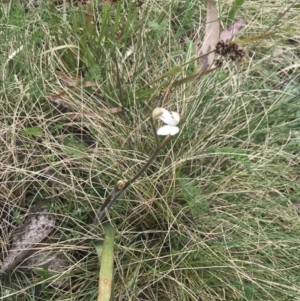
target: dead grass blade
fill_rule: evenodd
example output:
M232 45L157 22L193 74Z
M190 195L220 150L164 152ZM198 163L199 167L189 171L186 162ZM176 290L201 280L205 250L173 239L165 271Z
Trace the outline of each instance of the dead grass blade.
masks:
M238 40L234 40L234 43L239 45L246 44L256 41L264 39L268 37L277 33L278 33L278 30L277 30L275 31L274 31L267 33L255 36L252 36L244 39Z
M177 87L184 84L188 83L200 78L200 77L211 73L217 70L219 68L215 67L195 74L188 76L182 79L176 81L172 83L171 87Z
M65 119L72 121L79 118L80 119L87 117L93 118L97 118L99 117L99 113L90 113L88 112L83 114L81 113L67 113L64 115ZM122 112L122 107L114 107L116 108L107 109L103 111L106 114L116 114Z

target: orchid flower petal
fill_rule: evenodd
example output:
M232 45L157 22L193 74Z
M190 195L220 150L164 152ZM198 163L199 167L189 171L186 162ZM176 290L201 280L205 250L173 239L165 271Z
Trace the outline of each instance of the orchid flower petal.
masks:
M177 134L179 132L179 128L176 126L170 126L170 135L172 135L172 136Z
M164 123L168 124L168 121L172 118L171 113L167 110L163 108L161 108L162 112L161 116L159 117Z
M180 117L178 113L176 112L171 112L172 118L169 123L169 125L171 125L175 126L179 123L180 119Z
M170 125L174 126L178 124L180 120L179 114L175 112L170 112L167 110L163 108L161 108L162 112L161 116L159 118L165 123L169 125Z
M157 135L165 136L168 135L172 135L172 136L178 133L179 132L179 128L176 126L167 125L160 127L157 131Z

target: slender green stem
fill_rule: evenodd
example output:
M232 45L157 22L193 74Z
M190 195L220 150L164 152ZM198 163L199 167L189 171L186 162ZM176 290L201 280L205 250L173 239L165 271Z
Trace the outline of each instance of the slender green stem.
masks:
M119 181L118 181L111 193L108 195L100 209L97 213L94 219L94 224L97 224L98 220L101 220L103 216L104 211L105 209L109 209L111 207L108 207L112 200L115 196L119 195L120 192L124 186L125 183L121 180ZM101 209L103 206L104 210L102 212Z
M153 161L158 154L161 149L172 139L172 136L170 135L168 136L167 136L165 140L156 148L151 156L144 166L141 169L131 180L127 181L123 188L124 190L130 185L138 179L145 171Z
M120 189L116 191L117 184L111 194L106 198L100 209L97 214L95 221L100 220L101 220L104 214L105 210L109 210L115 203L117 200L131 184L135 182L146 170L150 165L156 157L161 149L168 143L169 143L172 138L171 134L165 138L165 139L162 143L158 145L148 160L138 173L125 183L123 187L119 187Z
M157 147L159 147L160 143L159 144L159 139L158 137L156 128L154 122L152 114L150 118L150 119L153 132L156 142Z

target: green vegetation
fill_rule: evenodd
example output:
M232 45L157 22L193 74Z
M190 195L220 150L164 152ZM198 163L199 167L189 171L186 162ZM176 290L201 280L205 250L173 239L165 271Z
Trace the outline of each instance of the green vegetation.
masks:
M300 194L300 87L299 83L300 45L299 33L300 8L296 1L283 0L269 1L219 1L217 5L222 29L228 27L232 21L243 18L245 22L236 35L236 40L277 30L278 34L244 45L246 56L238 65L226 59L222 67L204 76L193 76L201 67L197 56L205 33L206 1L126 0L101 3L95 0L85 4L43 0L36 9L16 1L0 6L0 109L0 213L1 261L5 256L13 228L22 223L24 212L45 199L49 200L51 212L55 217L57 227L43 246L64 254L69 264L60 274L44 269L33 277L20 268L10 275L0 275L0 294L3 300L98 300L99 261L94 242L104 238L104 227L92 225L95 214L118 181L132 178L145 164L156 145L149 117L156 106L180 113L180 131L160 153L143 175L122 196L108 212L111 223L114 227L114 300L246 301L255 300L300 301L300 221L297 210ZM66 280L60 288L51 285L57 278Z

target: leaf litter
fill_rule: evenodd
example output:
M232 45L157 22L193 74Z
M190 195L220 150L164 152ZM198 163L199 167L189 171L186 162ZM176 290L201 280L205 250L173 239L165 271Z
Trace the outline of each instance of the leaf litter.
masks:
M45 269L49 272L54 273L63 272L69 265L69 264L66 258L62 255L60 255L58 251L51 251L47 250L41 250L31 255L24 263L21 267L23 268L27 268L34 271L34 272L38 273L38 271L45 271ZM51 285L56 287L60 287L66 283L67 279L63 278L65 279L55 279L51 284Z
M220 24L218 18L218 10L216 6L215 1L211 0L207 0L207 8L206 25L205 34L199 55L201 56L200 61L202 65L201 71L205 71L213 64L215 57L215 47L220 40L222 40L225 42L231 41L244 23L243 18L233 23L232 25L225 29L220 33Z
M227 28L222 31L220 35L220 40L227 41L231 41L236 34L244 23L244 19L241 19L235 22Z
M215 46L219 40L220 31L220 27L218 17L218 11L215 2L211 0L207 0L207 7L206 26L204 39L202 45L200 52L200 56L204 55L200 59L200 63L201 61L202 65L201 71L207 70L212 64L214 60L215 54L213 51L215 47Z
M23 224L19 228L14 231L13 235L11 242L11 247L7 255L3 260L2 266L0 272L5 273L10 271L15 268L18 264L29 256L29 254L33 252L33 248L39 243L43 241L48 236L55 226L55 220L52 214L49 213L48 210L42 207L47 203L41 202L25 219Z

